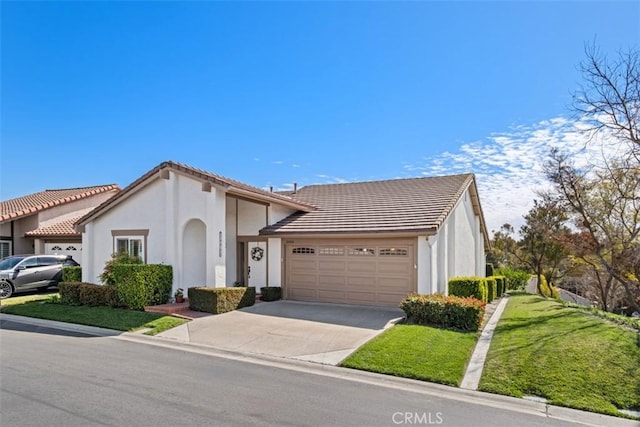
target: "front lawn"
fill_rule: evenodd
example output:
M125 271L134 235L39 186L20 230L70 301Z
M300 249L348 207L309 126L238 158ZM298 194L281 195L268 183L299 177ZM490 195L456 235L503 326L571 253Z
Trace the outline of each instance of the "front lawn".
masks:
M132 331L143 328L152 329L144 333L153 335L180 325L188 321L186 320L164 315L139 311L112 308L103 306L99 307L73 306L52 303L50 299L33 301L5 306L3 301L2 313L38 318L125 331Z
M478 334L474 332L461 332L418 325L407 325L401 324L393 327L367 343L342 362L341 366L380 373L458 386L462 380L468 359L473 351Z
M529 395L544 397L552 404L614 415L620 415L616 408L640 410L640 335L635 331L613 324L581 310L565 307L559 302L531 295L510 296L508 304L495 331L488 355L479 390L518 397Z

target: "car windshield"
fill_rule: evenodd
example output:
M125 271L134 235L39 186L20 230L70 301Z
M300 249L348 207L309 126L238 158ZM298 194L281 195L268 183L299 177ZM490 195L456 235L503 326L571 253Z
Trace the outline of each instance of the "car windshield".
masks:
M7 270L11 269L17 264L25 258L26 257L15 256L11 256L0 260L0 270Z

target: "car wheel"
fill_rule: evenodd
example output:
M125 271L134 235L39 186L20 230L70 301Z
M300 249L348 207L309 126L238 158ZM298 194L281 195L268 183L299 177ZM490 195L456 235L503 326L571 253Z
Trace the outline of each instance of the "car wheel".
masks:
M0 299L2 299L9 298L13 293L13 289L12 285L8 282L4 281L0 281Z

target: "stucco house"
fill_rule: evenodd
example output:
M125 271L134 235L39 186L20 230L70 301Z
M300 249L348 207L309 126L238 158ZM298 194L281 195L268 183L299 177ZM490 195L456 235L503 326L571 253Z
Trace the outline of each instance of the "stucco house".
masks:
M139 256L147 263L162 263L173 266L175 288L197 286L226 287L237 283L252 286L282 286L284 299L375 305L396 305L407 293L447 293L448 278L460 275L485 275L485 250L489 242L474 176L470 174L436 177L307 186L285 194L267 191L176 162L163 162L77 221L76 230L81 233L84 251L83 281L95 282L112 253L122 250Z
M59 254L72 255L75 260L82 264L82 235L74 229L74 223L85 214L111 197L120 190L118 186L114 184L77 188L44 190L40 192L0 202L0 258L16 254Z

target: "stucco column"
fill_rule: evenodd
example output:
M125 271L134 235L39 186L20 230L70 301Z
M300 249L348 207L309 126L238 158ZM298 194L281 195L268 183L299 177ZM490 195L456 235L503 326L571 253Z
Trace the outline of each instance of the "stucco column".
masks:
M283 264L282 243L280 238L269 238L267 243L268 271L267 286L281 286L283 274Z
M82 249L83 253L82 258L82 282L93 283L97 281L94 266L94 250L93 227L93 222L90 222L84 226L84 231L82 234Z
M434 293L445 293L447 288L446 283L448 276L448 231L449 227L448 222L445 222L443 226L440 228L438 242L438 268L436 286Z
M419 236L417 239L417 292L420 294L427 294L431 293L431 248L428 236Z
M226 287L226 257L225 232L226 226L225 222L226 216L226 199L225 192L222 188L212 187L211 192L211 196L207 198L207 219L208 219L206 231L207 251L207 284L216 287Z
M165 179L165 204L164 208L165 212L165 262L173 267L173 275L172 294L179 286L181 274L181 258L176 251L178 247L176 235L178 228L177 218L178 216L177 211L178 207L177 198L177 190L178 180L173 172L169 172L169 179Z

